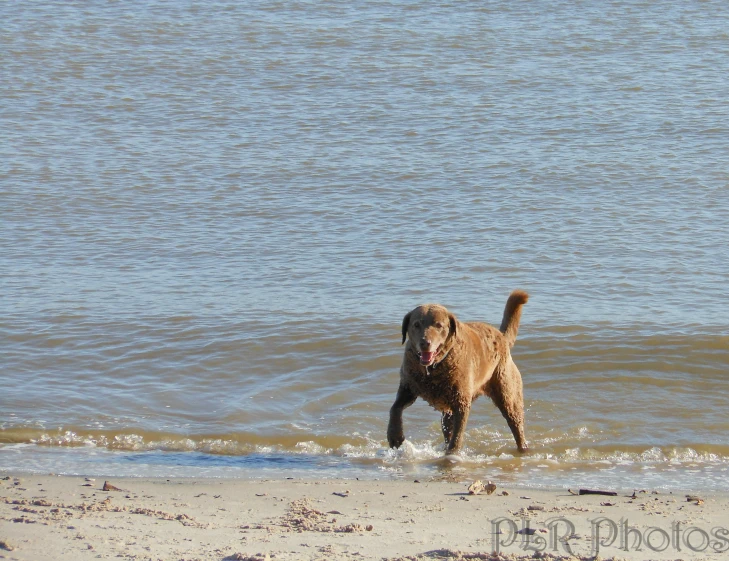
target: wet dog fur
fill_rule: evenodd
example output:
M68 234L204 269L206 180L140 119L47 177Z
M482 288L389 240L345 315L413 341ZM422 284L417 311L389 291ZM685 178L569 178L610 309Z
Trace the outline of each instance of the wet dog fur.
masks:
M473 400L482 395L487 395L501 411L511 430L519 450L524 453L528 448L524 433L524 414L522 381L520 373L512 359L510 351L517 337L522 307L528 301L528 293L517 289L510 294L506 304L500 329L481 322L461 322L443 306L432 304L419 306L404 316L402 324L403 344L407 342L400 372L400 382L395 401L391 408L387 434L389 446L397 449L405 440L401 413L420 396L442 414L441 423L447 454L457 453L462 448L465 429Z

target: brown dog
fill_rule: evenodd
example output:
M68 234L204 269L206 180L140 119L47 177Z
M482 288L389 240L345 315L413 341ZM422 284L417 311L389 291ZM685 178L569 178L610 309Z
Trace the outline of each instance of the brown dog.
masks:
M441 305L421 305L410 312L403 318L402 329L403 343L407 342L400 373L400 383L395 401L391 409L387 434L390 447L399 447L405 439L402 422L402 411L420 397L442 413L442 431L447 445L446 454L454 454L460 449L472 402L479 396L484 394L490 397L506 419L515 439L518 448L522 453L528 448L524 433L524 415L522 381L520 373L512 359L510 351L517 337L522 307L528 301L528 293L517 289L510 294L506 304L500 330L484 323L463 323Z

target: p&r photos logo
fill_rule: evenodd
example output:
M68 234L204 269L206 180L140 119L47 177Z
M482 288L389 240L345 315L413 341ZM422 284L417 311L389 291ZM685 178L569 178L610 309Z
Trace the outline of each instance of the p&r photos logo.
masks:
M664 552L670 549L675 552L720 553L729 551L729 530L717 526L709 530L694 526L688 526L679 522L673 522L669 528L651 527L641 529L631 526L627 519L621 518L618 522L604 516L590 520L590 553L595 557L609 548L615 548L624 552L638 552L643 551ZM491 533L494 553L500 553L504 548L517 547L524 551L540 552L553 551L575 555L573 548L578 537L574 523L565 517L557 517L546 520L541 526L531 527L529 519L521 519L520 524L509 518L504 517L491 520Z

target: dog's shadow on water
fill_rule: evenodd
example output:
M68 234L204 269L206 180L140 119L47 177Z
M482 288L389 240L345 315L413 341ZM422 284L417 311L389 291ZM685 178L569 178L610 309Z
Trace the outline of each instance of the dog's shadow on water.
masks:
M481 458L475 458L458 454L449 454L419 462L421 466L432 471L431 480L436 481L463 482L467 481L472 482L481 479L490 479L485 475L483 475L484 471L490 471L491 463L485 464ZM528 451L523 453L515 452L514 455L515 459L527 457L529 453ZM500 474L502 470L498 470Z
M429 463L436 473L435 478L444 481L461 481L470 471L467 466L470 464L467 459L457 455L446 455L433 459Z

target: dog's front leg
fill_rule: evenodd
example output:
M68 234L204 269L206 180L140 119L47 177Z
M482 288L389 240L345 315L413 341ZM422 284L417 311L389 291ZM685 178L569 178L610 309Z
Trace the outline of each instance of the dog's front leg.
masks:
M405 439L403 430L402 415L403 410L414 403L417 397L407 386L401 383L398 389L395 401L390 410L390 417L387 432L388 443L391 448L399 448Z
M463 442L464 434L470 411L470 406L452 410L452 433L447 447L446 454L456 454L462 446Z
M449 445L453 432L453 416L451 412L443 412L441 420L441 427L445 442L446 446Z

